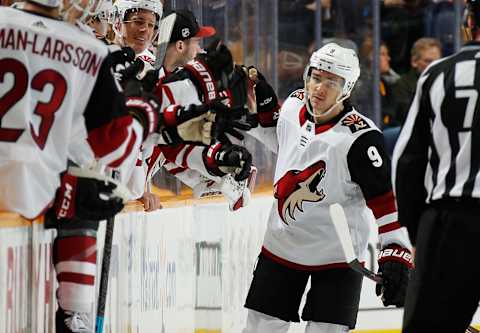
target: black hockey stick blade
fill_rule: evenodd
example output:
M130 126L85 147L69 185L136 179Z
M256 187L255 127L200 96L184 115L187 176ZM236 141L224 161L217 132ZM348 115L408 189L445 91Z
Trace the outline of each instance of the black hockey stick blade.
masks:
M357 257L354 251L353 245L346 218L343 208L340 204L336 203L331 205L330 206L330 216L331 218L342 248L345 255L346 261L350 267L364 276L378 283L382 283L382 277L366 268L359 262Z

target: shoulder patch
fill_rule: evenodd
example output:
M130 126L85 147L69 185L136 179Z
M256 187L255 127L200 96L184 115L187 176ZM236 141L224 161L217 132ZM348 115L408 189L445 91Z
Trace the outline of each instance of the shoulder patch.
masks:
M351 131L353 133L358 132L356 131L363 130L369 128L370 128L370 126L362 117L357 114L354 113L347 116L341 122L343 126L347 126Z
M304 100L304 91L303 89L299 89L295 91L290 95L290 97L294 97L302 101Z

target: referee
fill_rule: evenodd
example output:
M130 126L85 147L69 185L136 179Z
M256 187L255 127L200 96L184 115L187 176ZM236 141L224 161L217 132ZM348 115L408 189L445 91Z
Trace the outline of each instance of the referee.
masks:
M479 304L480 294L480 100L480 0L466 0L464 27L469 41L458 53L433 63L422 73L417 85L416 94L394 151L392 167L394 188L397 200L399 222L407 227L411 241L416 246L415 269L408 289L403 324L403 333L436 332L461 333L465 332Z

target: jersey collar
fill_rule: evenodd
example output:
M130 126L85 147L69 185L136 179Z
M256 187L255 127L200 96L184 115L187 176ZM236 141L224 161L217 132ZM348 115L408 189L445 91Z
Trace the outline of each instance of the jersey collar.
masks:
M328 130L334 126L340 119L344 117L346 113L350 111L350 107L345 107L339 114L328 122L323 124L315 124L315 134L320 134ZM299 118L300 126L303 126L307 120L313 123L314 123L313 117L307 110L306 105L304 105L301 109L299 113Z

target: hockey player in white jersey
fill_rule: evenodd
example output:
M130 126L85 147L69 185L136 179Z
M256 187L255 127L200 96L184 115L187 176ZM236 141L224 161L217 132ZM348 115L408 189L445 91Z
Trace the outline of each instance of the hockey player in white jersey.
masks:
M150 133L162 131L163 115L158 114L158 104L150 97L132 89L127 90L125 98L111 74L112 60L105 45L74 25L57 19L60 12L60 0L33 0L26 3L22 10L0 7L0 104L2 108L0 134L0 210L16 212L28 218L39 216L51 205L54 218L78 218L91 221L92 225L69 224L70 228L56 239L53 251L59 283L58 298L61 311L57 321L57 331L92 332L92 323L86 315L92 308L95 294L94 283L96 254L94 233L78 234L79 230L96 229L97 221L116 214L124 205L118 197L103 199L112 195L115 184L64 173L74 140L89 152L90 160L96 159L99 164L110 167L117 167L130 163L135 163L139 146ZM80 16L93 14L87 10L78 13L79 5L85 5L86 1L79 4L64 4L63 13L72 22ZM197 127L196 135L204 134L205 127Z
M278 154L274 182L274 200L263 245L255 270L245 306L249 309L245 333L288 332L290 322L298 322L300 303L309 277L311 284L301 318L307 322L306 333L335 333L346 332L355 327L363 276L349 268L329 215L329 205L339 203L344 207L357 256L364 262L367 248L371 211L376 219L382 250L379 257L379 271L385 282L383 286L377 285L377 291L385 305L403 306L411 264L410 245L405 230L399 226L390 179L390 162L384 148L382 134L373 122L356 111L347 100L360 74L359 64L355 51L330 43L313 53L304 74L305 88L291 93L282 106L277 126Z
M245 108L247 101L247 78L243 68L239 66L234 66L232 56L228 48L217 40L207 47L206 52L198 55L194 61L185 64L184 68L167 77L157 88L156 92L166 113L175 113L180 106L196 105L198 107L214 103L219 107L227 108L217 100L219 100L244 113L249 113ZM232 211L247 205L251 189L243 180L248 174L238 178L234 173L234 178L214 167L207 155L209 151L216 152L218 156L228 156L221 151L227 151L231 154L246 157L250 154L245 148L225 145L217 145L211 149L190 145L182 144L170 147L156 146L153 156L147 160L149 176L154 174L159 165L163 165L168 171L176 176L185 184L194 189L194 195L198 197L221 191L228 200ZM250 125L244 124L243 130L250 130ZM266 117L262 117L261 123L266 125ZM233 132L242 139L243 135L238 132ZM272 99L272 106L276 100Z
M163 6L160 0L119 0L114 3L112 11L112 26L115 33L114 43L122 47L126 46L130 47L135 51L136 57L141 59L144 63L144 69L142 70L141 77L149 70L152 69L155 62L155 55L148 49L152 47L152 43L155 38L158 27L163 11Z

